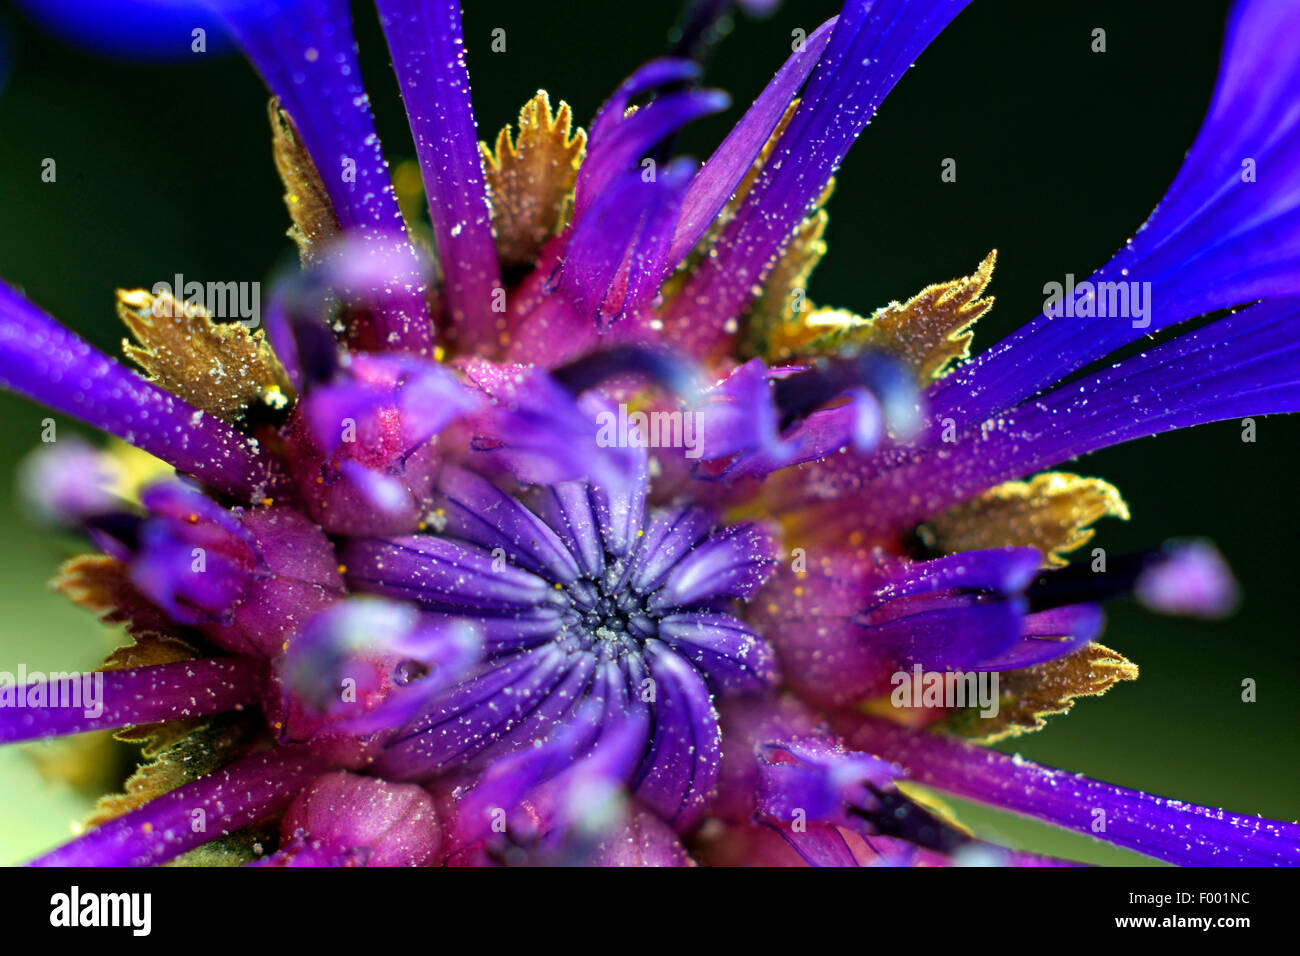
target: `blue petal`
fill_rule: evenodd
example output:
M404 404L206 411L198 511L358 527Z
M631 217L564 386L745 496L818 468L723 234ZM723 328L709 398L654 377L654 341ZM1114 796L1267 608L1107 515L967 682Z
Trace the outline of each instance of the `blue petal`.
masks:
M442 274L444 303L451 320L450 336L463 350L490 348L497 342L496 314L492 310L502 287L471 98L458 0L378 0L379 14L396 70L419 160Z
M1042 315L946 379L933 396L934 421L952 418L959 428L988 418L1093 361L1142 336L1193 317L1267 297L1300 294L1300 7L1289 0L1242 0L1233 7L1214 96L1206 120L1164 200L1125 248L1091 278L1093 282L1151 283L1148 314L1134 322L1128 317L1073 317L1068 322ZM1247 161L1256 167L1252 178L1242 168Z
M424 285L416 255L408 240L362 81L347 0L221 0L215 4L250 59L287 112L316 167L344 231L357 231L376 251L394 259L393 287L407 290L381 305L376 314L381 347L428 353L433 335L424 302Z
M0 385L119 437L221 491L247 501L265 494L273 476L273 464L257 442L139 376L60 326L4 283L0 283Z
M41 26L74 46L96 53L122 59L147 59L204 62L208 56L220 56L232 50L233 46L217 17L213 14L209 0L15 0L15 4ZM203 31L204 51L194 51L196 29Z
M705 259L675 299L665 320L675 340L694 355L715 350L727 341L727 322L741 313L773 262L883 100L921 52L969 0L849 0L841 14L803 94L798 109L778 141L767 162L716 246L717 253Z

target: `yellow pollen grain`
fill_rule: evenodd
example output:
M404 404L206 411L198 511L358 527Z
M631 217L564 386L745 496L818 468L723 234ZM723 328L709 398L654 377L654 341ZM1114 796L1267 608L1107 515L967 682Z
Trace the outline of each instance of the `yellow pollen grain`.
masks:
M264 497L261 501L261 505L268 507L274 504L274 499L270 497Z
M337 572L342 575L342 574L346 574L347 570L347 566L343 564L339 564L337 567Z

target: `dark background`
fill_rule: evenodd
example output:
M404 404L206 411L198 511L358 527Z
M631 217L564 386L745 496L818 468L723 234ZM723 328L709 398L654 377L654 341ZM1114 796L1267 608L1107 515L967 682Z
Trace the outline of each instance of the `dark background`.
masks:
M999 249L994 311L979 322L975 347L981 350L1039 312L1044 282L1087 273L1107 259L1140 224L1171 181L1198 127L1212 89L1227 3L1217 0L1155 3L975 0L902 80L847 160L830 206L829 253L810 284L811 299L864 312L972 270L989 248ZM115 353L122 333L112 309L114 287L147 287L178 272L200 280L265 281L276 265L293 259L280 187L270 160L264 88L241 59L192 55L170 66L115 62L78 52L39 32L9 5L0 2L0 48L11 52L8 84L0 93L0 274L92 342ZM1142 666L1142 679L1081 703L1042 733L1006 745L1036 760L1182 799L1290 820L1297 815L1297 679L1294 450L1300 421L1260 418L1257 443L1244 444L1239 422L1221 423L1101 452L1070 468L1117 483L1132 509L1131 522L1104 521L1094 542L1113 553L1145 547L1171 536L1206 536L1218 542L1239 577L1246 598L1235 618L1207 623L1154 617L1126 602L1113 605L1105 641ZM570 103L583 125L615 85L641 62L663 52L678 5L584 0L513 2L467 3L466 35L480 135L489 139L539 87ZM0 669L88 667L111 642L96 625L42 585L75 544L36 529L13 510L10 465L37 443L43 410L0 394ZM708 66L708 81L734 94L733 109L690 128L681 150L704 158L789 53L792 29L811 30L839 8L832 0L804 0L761 22L741 17ZM37 775L36 766L63 753L45 746L0 752L0 862L19 859L60 840L86 802L83 794ZM368 3L355 5L364 68L390 161L414 155L375 16ZM984 831L1095 862L1135 859L1080 838L1051 836L1036 826L963 807L962 815ZM1239 684L1248 676L1258 681L1258 703L1242 703ZM940 182L940 162L957 159L957 183ZM58 162L57 184L39 179L45 156ZM1107 53L1091 53L1091 31L1107 30ZM506 29L507 52L491 53L491 31Z

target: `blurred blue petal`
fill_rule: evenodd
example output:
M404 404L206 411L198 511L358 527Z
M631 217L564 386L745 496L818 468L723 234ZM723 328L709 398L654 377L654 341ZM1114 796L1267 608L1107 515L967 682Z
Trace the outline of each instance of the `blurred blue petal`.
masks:
M16 6L41 28L80 49L104 56L123 59L176 60L228 54L234 47L206 0L14 0ZM197 30L202 30L204 52L196 51ZM0 83L4 77L3 54L0 50Z

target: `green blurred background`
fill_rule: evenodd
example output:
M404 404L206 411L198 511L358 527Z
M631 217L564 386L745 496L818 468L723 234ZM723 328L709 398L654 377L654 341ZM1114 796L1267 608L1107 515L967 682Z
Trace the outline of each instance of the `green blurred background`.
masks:
M1040 311L1043 283L1086 273L1107 259L1145 217L1176 172L1209 101L1227 3L1221 0L1162 3L975 0L902 81L844 165L830 207L829 254L812 280L810 298L863 312L972 270L989 248L999 249L995 309L978 324L976 348L984 348ZM177 272L202 281L262 281L294 256L269 151L264 88L242 60L197 55L169 67L113 62L75 51L36 30L12 7L0 2L0 48L9 47L11 74L0 95L0 274L90 341L115 353L122 333L112 309L114 287L149 287ZM1259 419L1256 444L1242 443L1240 424L1231 421L1108 450L1072 467L1116 482L1132 508L1131 522L1104 521L1094 542L1113 553L1146 547L1175 534L1217 540L1239 577L1246 599L1233 619L1208 623L1154 617L1126 602L1113 605L1105 641L1142 666L1142 679L1080 704L1043 732L1006 745L1036 760L1185 800L1291 820L1300 812L1295 571L1297 419ZM609 91L636 65L662 52L678 9L671 1L613 5L606 0L504 2L467 4L466 33L477 114L487 139L540 87L569 102L584 125ZM44 410L0 394L0 670L90 668L114 644L112 636L44 585L60 561L82 549L77 541L41 530L17 511L10 467L38 443ZM19 861L64 839L91 800L84 790L49 777L41 768L85 764L86 745L73 741L0 750L0 863ZM789 53L792 29L810 30L837 11L835 0L799 0L765 22L741 18L708 67L708 80L734 94L734 108L687 131L680 148L703 158ZM413 156L373 9L355 4L366 74L390 161ZM986 835L1093 862L1139 862L1142 858L1006 816L962 806L962 817ZM1242 703L1239 687L1246 676L1258 681L1258 702ZM940 162L957 159L957 183L940 182ZM1107 31L1106 53L1090 53L1092 29ZM41 182L41 161L56 158L57 183ZM506 29L507 52L491 53L492 30Z

